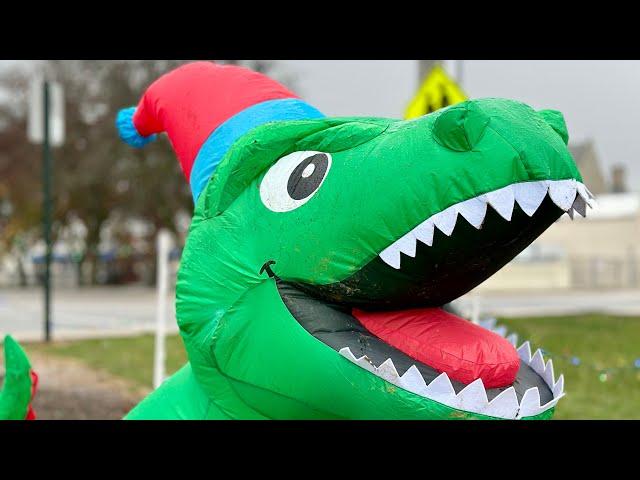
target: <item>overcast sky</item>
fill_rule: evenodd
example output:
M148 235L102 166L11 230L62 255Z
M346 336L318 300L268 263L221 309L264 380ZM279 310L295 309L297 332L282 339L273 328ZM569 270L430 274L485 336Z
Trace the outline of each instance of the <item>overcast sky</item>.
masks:
M640 125L640 61L463 61L463 87L470 97L498 96L520 100L536 108L556 108L564 113L572 141L579 141L589 137L593 137L607 178L611 166L618 163L626 164L629 175L629 187L640 191L640 133L635 131ZM329 60L282 60L279 66L290 75L294 75L298 93L328 115L337 116L364 115L394 117L401 117L405 106L412 96L418 84L416 61L371 60L364 61ZM0 67L14 62L0 61Z
M475 98L493 96L516 99L529 104L537 109L552 108L562 111L565 116L571 139L577 141L590 137L595 139L597 150L607 177L611 166L617 163L626 164L629 175L629 187L640 191L640 133L635 131L640 127L640 61L463 61L463 87L468 95ZM417 87L417 61L313 61L287 60L281 65L297 75L297 85L301 95L329 115L366 115L400 117L406 104Z

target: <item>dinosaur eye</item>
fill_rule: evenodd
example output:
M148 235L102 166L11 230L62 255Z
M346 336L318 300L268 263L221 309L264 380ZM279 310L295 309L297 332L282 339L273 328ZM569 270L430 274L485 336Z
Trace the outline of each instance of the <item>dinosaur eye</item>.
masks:
M285 212L295 209L307 202L321 186L331 166L331 156L326 153L311 151L293 152L281 158L268 170L260 185L260 197L265 206L275 212Z

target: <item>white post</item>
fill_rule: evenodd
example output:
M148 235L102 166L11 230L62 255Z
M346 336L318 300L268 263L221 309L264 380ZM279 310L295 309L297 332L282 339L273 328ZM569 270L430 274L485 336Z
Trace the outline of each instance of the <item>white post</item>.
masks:
M455 77L456 81L461 88L465 87L464 86L463 80L464 74L464 65L463 60L456 60L456 72Z
M153 383L154 388L158 388L164 379L165 375L165 344L166 328L167 306L168 280L169 270L168 268L171 243L171 235L169 231L162 229L158 232L157 243L157 297L156 326L154 360Z

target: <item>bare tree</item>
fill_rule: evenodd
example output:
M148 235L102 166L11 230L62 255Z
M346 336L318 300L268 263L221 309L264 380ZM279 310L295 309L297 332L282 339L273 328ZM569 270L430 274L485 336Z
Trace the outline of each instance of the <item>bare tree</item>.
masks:
M115 115L120 108L135 105L146 87L161 75L185 62L181 60L104 61L66 60L41 62L37 67L46 76L63 84L65 92L66 141L63 146L54 150L54 234L72 219L79 219L86 227L85 247L78 257L80 272L84 263L90 264L89 282L96 283L99 244L106 221L115 216L121 219L138 218L150 224L149 245L153 255L155 233L162 227L177 231L176 213L192 211L190 190L168 141L162 138L140 150L133 149L121 142L114 126ZM0 106L0 204L6 198L13 212L5 222L0 237L6 250L14 247L19 233L38 228L41 198L40 159L38 150L26 142L25 121L27 76L25 72L13 71L0 78L0 86L11 100ZM272 62L256 61L226 61L243 64L265 73L272 68Z

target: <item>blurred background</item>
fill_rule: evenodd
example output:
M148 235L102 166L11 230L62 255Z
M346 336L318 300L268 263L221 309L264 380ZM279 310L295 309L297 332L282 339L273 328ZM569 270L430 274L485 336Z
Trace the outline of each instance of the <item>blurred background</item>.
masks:
M34 407L39 418L120 418L153 387L154 375L170 375L186 361L176 327L173 299L175 277L193 209L190 191L166 138L135 151L120 141L113 123L118 109L136 104L143 90L157 77L187 61L179 60L106 61L59 61L0 61L0 334L10 333L23 343L42 382ZM640 61L407 61L215 60L244 65L276 78L329 116L374 116L402 118L434 66L439 65L468 98L503 97L520 100L537 109L551 108L563 111L569 131L571 153L599 205L583 217L566 215L501 271L458 301L456 306L469 318L497 317L499 323L545 350L566 378L567 397L558 405L556 418L639 418L640 395L640 138L636 130L640 127ZM50 147L50 176L45 176L42 144L28 134L34 115L34 94L44 77L55 85L53 101L64 136ZM43 224L44 204L51 207L50 308L50 341L44 342L46 245ZM166 261L168 285L158 285L158 237L161 231L167 240ZM159 354L154 338L158 321L165 322L168 335ZM51 199L45 203L44 178L51 179Z

